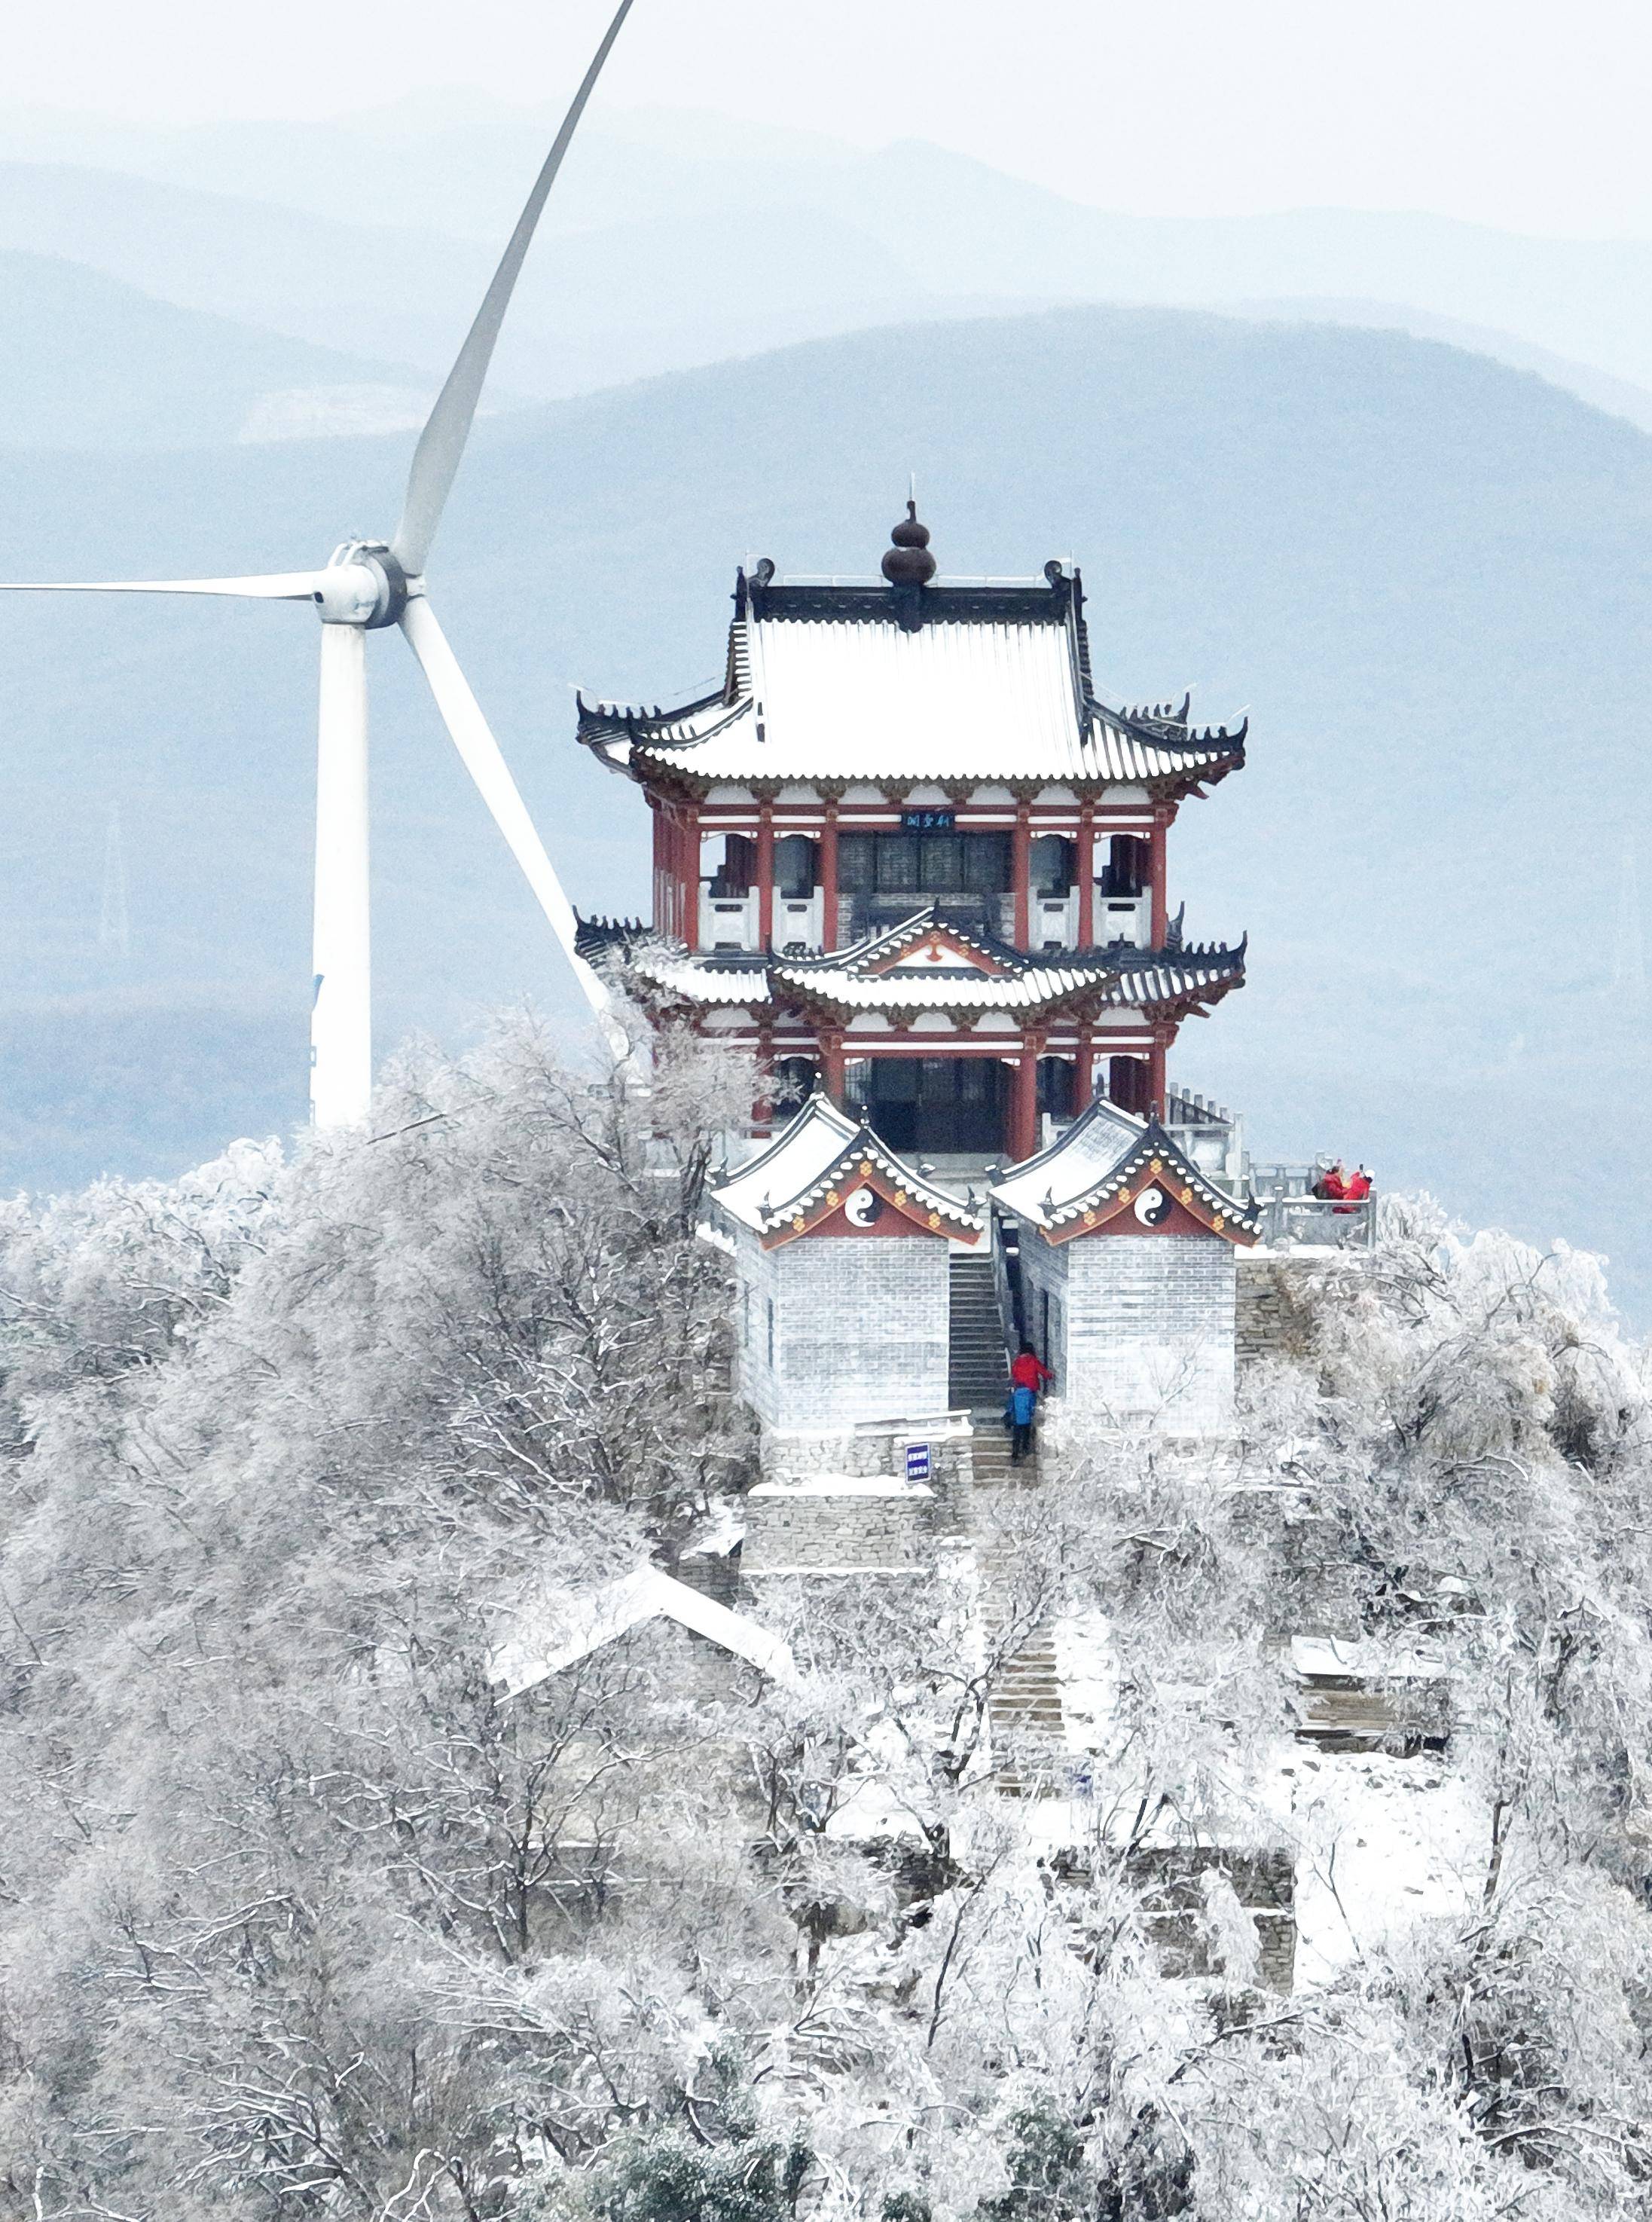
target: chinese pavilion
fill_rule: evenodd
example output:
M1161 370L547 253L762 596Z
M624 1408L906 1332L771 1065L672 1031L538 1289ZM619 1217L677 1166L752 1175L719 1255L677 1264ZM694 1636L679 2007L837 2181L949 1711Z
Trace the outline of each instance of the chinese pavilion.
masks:
M1168 902L1166 839L1180 805L1243 764L1245 730L1193 730L1187 706L1108 707L1094 691L1079 574L1052 561L1036 580L967 581L941 578L912 505L883 558L881 581L781 579L767 559L737 574L723 682L676 709L579 702L579 738L646 792L654 824L653 926L584 923L586 953L622 950L633 989L650 1007L751 1048L773 1074L776 1105L801 1102L817 1082L898 1152L1023 1159L1038 1147L1042 1114L1065 1120L1102 1096L1137 1116L1166 1116L1167 1055L1181 1023L1242 983L1245 945L1191 945Z

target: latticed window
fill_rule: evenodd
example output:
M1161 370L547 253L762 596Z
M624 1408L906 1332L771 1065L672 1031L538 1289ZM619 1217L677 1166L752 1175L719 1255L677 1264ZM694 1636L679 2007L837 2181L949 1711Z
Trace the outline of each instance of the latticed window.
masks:
M943 897L953 893L1004 893L1010 886L1011 844L1008 834L992 832L896 832L842 835L839 844L839 887L847 894L905 894Z

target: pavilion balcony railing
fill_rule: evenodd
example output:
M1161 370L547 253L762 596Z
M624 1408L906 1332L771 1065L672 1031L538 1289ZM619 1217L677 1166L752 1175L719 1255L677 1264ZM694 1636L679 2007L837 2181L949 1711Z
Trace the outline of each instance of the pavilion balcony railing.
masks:
M1261 1213L1261 1240L1269 1246L1312 1246L1366 1251L1375 1246L1376 1198L1354 1200L1318 1197L1311 1192L1319 1171L1313 1166L1256 1164L1250 1168L1248 1188Z
M1223 1119L1177 1118L1174 1114L1180 1107L1173 1101L1171 1118L1166 1121L1166 1132L1198 1168L1213 1180L1236 1190L1242 1183L1247 1169L1242 1132L1236 1121Z

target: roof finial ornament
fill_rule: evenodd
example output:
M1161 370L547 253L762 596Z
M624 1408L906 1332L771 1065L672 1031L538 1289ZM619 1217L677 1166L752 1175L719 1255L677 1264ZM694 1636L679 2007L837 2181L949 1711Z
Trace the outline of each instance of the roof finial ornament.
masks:
M891 535L892 545L882 556L882 574L893 587L922 587L935 576L938 563L929 549L929 531L917 518L915 490L907 503L907 517L895 525Z

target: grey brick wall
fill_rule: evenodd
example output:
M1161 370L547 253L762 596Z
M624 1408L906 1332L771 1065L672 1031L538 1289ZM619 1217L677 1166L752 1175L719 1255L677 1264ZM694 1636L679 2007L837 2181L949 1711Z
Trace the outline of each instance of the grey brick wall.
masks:
M1234 1247L1218 1237L1131 1235L1079 1238L1054 1248L1029 1229L1021 1243L1023 1289L1041 1313L1045 1293L1052 1298L1056 1388L1049 1420L1060 1429L1080 1419L1120 1426L1152 1427L1171 1434L1223 1432L1232 1424L1235 1362L1236 1274Z
M1028 1336L1056 1377L1056 1396L1062 1394L1067 1373L1067 1256L1070 1246L1054 1248L1029 1228L1022 1233L1019 1250L1023 1310Z
M784 1431L848 1428L871 1419L942 1413L948 1406L948 1254L946 1241L926 1236L801 1240L765 1252L751 1233L742 1232L736 1252L739 1393L768 1427Z
M1138 1849L1126 1858L1126 1878L1138 1895L1142 1925L1163 1974L1172 1978L1207 1977L1214 1972L1202 1876L1212 1867L1225 1875L1255 1926L1259 1949L1257 1980L1261 1987L1287 1993L1293 1987L1296 1936L1293 1854L1285 1848L1245 1848L1192 1843ZM1091 1877L1091 1856L1087 1849L1057 1852L1051 1867L1059 1884L1084 1886Z
M1293 1856L1289 1850L1181 1847L1141 1851L1132 1855L1127 1869L1131 1883L1142 1893L1144 1924L1165 1974L1206 1976L1214 1972L1204 1913L1203 1873L1212 1867L1225 1874L1255 1927L1259 1947L1258 1980L1262 1987L1289 1993L1293 1985L1296 1936Z
M926 1566L932 1554L937 1499L927 1486L889 1479L852 1483L846 1478L835 1490L829 1481L801 1484L765 1483L750 1492L746 1501L747 1530L742 1554L742 1577L787 1570L860 1570Z

